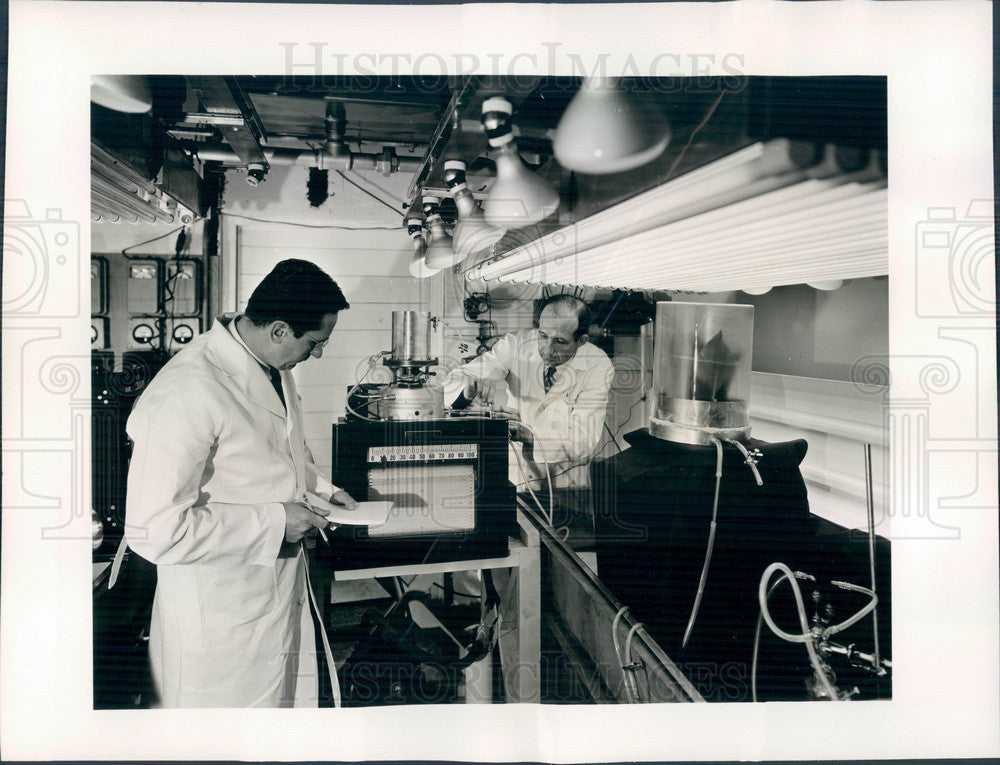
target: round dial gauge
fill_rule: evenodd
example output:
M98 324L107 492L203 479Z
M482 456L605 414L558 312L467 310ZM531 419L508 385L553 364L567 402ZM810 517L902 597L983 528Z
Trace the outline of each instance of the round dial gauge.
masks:
M172 334L173 341L179 344L187 344L194 338L194 330L189 324L179 324L174 327Z
M132 337L135 342L142 344L150 344L155 334L155 330L151 325L143 323L135 326L132 331Z

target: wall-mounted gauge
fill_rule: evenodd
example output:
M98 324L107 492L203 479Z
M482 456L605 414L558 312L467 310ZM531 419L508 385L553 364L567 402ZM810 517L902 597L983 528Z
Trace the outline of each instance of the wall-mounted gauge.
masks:
M109 264L106 258L98 256L91 258L91 315L105 315L109 309Z
M126 303L128 312L134 315L154 313L160 309L160 298L162 265L158 259L147 259L141 260L133 259L128 262L126 289Z
M172 316L185 316L197 314L201 311L202 289L201 264L198 260L186 258L178 258L166 262L166 309Z
M167 318L165 328L165 337L169 339L166 351L170 352L175 351L188 344L202 332L202 326L201 319L196 317L187 317L185 318Z
M141 347L149 347L156 336L156 331L151 323L143 322L133 324L131 336L133 342Z
M195 337L195 330L190 324L184 323L178 323L174 325L171 337L173 342L179 344L184 345L190 342Z

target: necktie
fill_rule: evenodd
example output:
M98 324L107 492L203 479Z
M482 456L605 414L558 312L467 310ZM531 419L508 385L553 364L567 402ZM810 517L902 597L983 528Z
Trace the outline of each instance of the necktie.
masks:
M270 381L283 405L285 407L285 401L283 393L282 383L279 370L273 367L267 367Z
M551 366L546 369L544 375L543 380L545 392L548 393L553 384L554 376L556 371L556 367Z

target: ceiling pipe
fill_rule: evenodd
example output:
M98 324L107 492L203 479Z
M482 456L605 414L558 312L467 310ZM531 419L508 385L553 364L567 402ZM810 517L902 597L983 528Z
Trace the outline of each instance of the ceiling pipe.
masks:
M415 172L421 165L423 160L418 157L400 157L391 152L373 153L354 153L345 147L341 149L335 145L332 152L327 148L317 150L265 149L264 154L268 162L273 165L308 167L317 167L322 169L357 170L375 170L387 175L398 171ZM233 151L226 149L198 149L196 153L198 159L203 162L215 161L229 167L242 167L243 163Z
M263 154L267 164L315 168L321 170L375 170L386 176L399 171L416 172L422 167L424 160L418 157L400 157L396 155L393 147L384 147L381 153L352 153L345 140L346 122L343 105L336 101L328 101L326 106L325 125L326 140L323 148L302 150L282 148L263 148ZM217 161L228 167L245 167L244 163L236 152L227 148L203 148L196 151L197 158L202 162Z

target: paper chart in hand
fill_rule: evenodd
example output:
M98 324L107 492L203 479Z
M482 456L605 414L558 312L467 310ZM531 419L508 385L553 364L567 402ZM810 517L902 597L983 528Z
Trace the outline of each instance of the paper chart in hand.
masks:
M325 516L331 523L343 525L380 526L386 523L389 513L394 505L392 501L367 501L357 502L355 509L350 510L343 506L334 504L310 492L306 492L306 499L314 508L321 509L329 513Z

